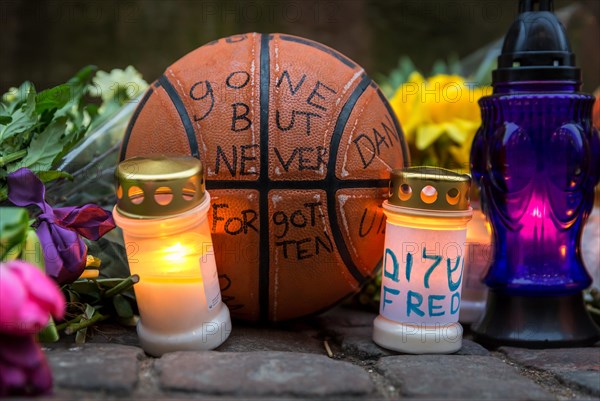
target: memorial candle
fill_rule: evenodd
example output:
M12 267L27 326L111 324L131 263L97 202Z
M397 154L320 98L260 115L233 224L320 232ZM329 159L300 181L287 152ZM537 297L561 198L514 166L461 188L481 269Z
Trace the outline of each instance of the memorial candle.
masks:
M117 169L118 188L117 192L118 202L113 213L118 226L123 229L129 265L132 273L139 275L140 281L134 288L141 318L137 329L141 344L145 351L154 356L177 350L206 350L215 348L225 341L232 329L228 308L222 303L216 266L207 214L210 204L210 195L205 192L202 165L196 158L162 158L135 158L122 162Z
M508 30L492 78L493 94L479 99L483 123L474 138L471 151L471 168L475 183L480 187L483 210L490 222L494 237L493 260L483 280L489 289L485 314L472 326L474 338L489 346L521 346L529 348L541 348L594 345L600 338L600 331L589 315L585 305L583 291L593 282L582 259L581 242L583 227L594 204L594 188L600 181L600 135L592 124L592 109L595 97L581 92L581 72L577 65L565 29L554 12L553 1L520 0L516 19Z
M441 169L426 167L415 167L392 171L389 200L382 204L387 218L385 246L383 261L380 315L375 319L373 341L385 348L408 353L451 353L459 350L462 345L462 327L458 322L465 255L466 225L471 218L472 210L469 205L470 177Z

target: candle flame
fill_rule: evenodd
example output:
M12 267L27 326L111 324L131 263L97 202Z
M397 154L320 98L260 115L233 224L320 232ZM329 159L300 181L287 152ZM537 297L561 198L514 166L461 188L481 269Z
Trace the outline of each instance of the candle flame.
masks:
M565 257L566 255L566 245L561 245L559 249L560 249L560 252L561 256Z
M537 205L533 208L532 215L534 217L540 218L542 217L542 213L539 206Z
M193 253L192 249L184 245L179 242L169 247L164 249L164 254L163 258L167 261L171 263L180 263L184 262L189 255Z

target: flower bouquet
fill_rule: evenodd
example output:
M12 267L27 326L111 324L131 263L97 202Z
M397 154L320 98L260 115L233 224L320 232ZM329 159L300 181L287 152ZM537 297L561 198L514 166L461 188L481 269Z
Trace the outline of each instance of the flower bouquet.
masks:
M123 247L117 235L110 232L114 225L109 212L95 205L79 207L65 207L93 202L107 208L114 203L113 172L125 126L135 106L136 100L148 85L133 67L105 72L88 65L66 83L38 93L29 81L3 95L0 104L0 206L22 206L28 208L32 219L24 208L1 207L0 260L24 260L41 268L60 285L67 303L65 316L67 320L56 325L52 320L38 336L44 341L57 341L59 333L76 334L76 342L85 342L88 327L99 321L111 318L128 325L134 324L136 307L131 288L137 278L129 275Z

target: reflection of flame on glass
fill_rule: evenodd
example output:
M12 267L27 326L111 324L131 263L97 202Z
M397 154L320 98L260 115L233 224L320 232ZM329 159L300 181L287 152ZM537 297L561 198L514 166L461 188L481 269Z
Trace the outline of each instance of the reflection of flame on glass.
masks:
M542 214L538 205L537 205L533 208L532 215L534 217L541 218L542 216Z
M167 262L172 263L183 263L188 256L194 252L191 248L185 246L178 242L174 245L164 249L163 251L164 255L163 257Z
M521 231L523 240L533 241L541 246L544 245L540 242L543 235L548 235L548 229L552 230L553 224L551 217L547 212L546 205L542 199L538 198L534 195L531 200L526 213L520 221L522 225Z
M566 245L561 245L559 249L560 249L560 253L562 257L565 257L566 255Z

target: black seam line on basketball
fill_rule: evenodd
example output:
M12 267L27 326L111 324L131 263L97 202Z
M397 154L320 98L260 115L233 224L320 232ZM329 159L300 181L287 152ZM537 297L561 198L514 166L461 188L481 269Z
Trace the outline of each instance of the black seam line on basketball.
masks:
M344 64L351 68L355 68L356 64L346 57L336 51L316 42L301 38L287 35L280 35L280 38L283 40L303 44L312 47L316 48L334 57L340 61Z
M158 80L160 84L165 90L179 115L187 136L191 154L194 157L199 159L200 157L195 131L188 113L182 100L170 82L164 74Z
M122 161L125 159L126 153L127 148L133 128L138 118L146 103L152 94L154 90L150 87L143 97L140 103L136 108L131 118L127 127L125 135L121 146L121 150L119 159Z
M327 183L323 180L303 180L279 181L269 180L269 189L274 189L279 190L283 189L304 190L328 190ZM229 189L239 189L260 190L264 188L260 181L224 180L206 180L206 187L208 190ZM387 188L389 184L389 179L364 179L342 180L336 180L335 189L360 189L383 188Z
M268 163L269 127L269 100L270 78L270 65L269 42L271 38L268 34L261 34L260 53L260 74L259 78L260 90L259 94L260 116L260 128L259 132L260 142L260 170L258 184L263 190L259 191L259 208L260 212L259 219L260 228L259 245L259 307L260 319L264 321L268 320L269 314L270 257L269 234L269 222L268 209L269 201L268 197L269 191Z
M342 108L335 125L331 138L329 150L329 158L327 168L326 187L334 188L334 195L337 191L339 182L335 175L336 157L339 146L345 127L358 100L362 95L372 80L364 73L360 82L354 90ZM342 238L340 227L338 223L336 208L337 196L327 196L327 207L332 236L337 249L349 272L359 284L362 284L366 279L355 264L345 243Z
M408 147L406 143L404 135L397 118L391 106L387 100L385 96L379 88L377 88L377 92L382 102L385 106L392 121L395 127L399 141L400 141L402 149L403 163L404 167L408 167L410 164Z

